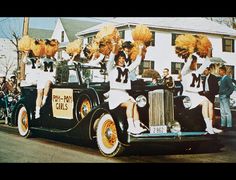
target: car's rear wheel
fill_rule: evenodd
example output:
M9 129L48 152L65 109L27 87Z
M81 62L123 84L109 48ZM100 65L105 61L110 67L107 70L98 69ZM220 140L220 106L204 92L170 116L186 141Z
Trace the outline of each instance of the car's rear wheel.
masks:
M23 105L19 107L18 114L17 122L19 134L23 137L27 137L26 138L31 136L32 135L29 125L29 118L27 110L25 106Z
M119 141L117 135L116 127L113 119L111 115L110 114L107 114L103 115L98 123L96 134L97 136L97 141L98 147L100 151L103 155L108 157L112 157L116 156L120 154L124 151L124 147L122 145Z

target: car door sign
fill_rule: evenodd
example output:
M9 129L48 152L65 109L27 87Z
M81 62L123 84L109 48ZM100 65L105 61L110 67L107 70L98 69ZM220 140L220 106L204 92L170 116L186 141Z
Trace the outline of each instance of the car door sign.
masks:
M52 103L53 113L53 117L60 118L69 119L73 119L73 89L58 89L56 88L52 90Z

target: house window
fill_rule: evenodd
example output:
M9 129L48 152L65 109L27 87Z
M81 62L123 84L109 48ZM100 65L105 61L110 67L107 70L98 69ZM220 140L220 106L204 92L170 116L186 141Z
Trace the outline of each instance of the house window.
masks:
M143 74L144 70L147 69L154 69L154 61L148 60L144 60L146 61L142 61L139 67L139 73L140 75Z
M172 33L172 37L171 44L173 46L175 46L175 41L178 36L182 34L180 34Z
M122 30L118 32L120 33L119 34L121 39L125 39L125 32L126 31Z
M153 31L151 31L152 35L152 39L150 43L150 46L155 46L155 32Z
M61 34L61 42L64 42L64 33L66 32L62 31Z
M90 44L92 42L93 38L94 37L88 37L88 44Z
M171 62L171 74L179 74L181 71L185 63L183 62ZM199 63L197 64L197 68L198 68L203 64Z
M223 52L234 52L234 39L227 39L223 38L222 41Z
M171 74L178 74L182 69L184 65L184 63L178 62L171 62Z

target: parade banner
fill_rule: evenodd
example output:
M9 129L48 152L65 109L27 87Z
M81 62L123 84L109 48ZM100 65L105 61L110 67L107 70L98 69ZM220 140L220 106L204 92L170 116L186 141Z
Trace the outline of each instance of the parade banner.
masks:
M69 119L73 119L73 89L53 89L52 92L52 103L53 113L53 117L60 118Z

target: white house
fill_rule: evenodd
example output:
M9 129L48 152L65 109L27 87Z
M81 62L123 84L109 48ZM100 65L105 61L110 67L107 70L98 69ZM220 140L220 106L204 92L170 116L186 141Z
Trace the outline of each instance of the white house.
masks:
M180 69L184 61L175 54L175 48L174 43L177 35L182 34L188 33L195 34L206 34L212 43L213 47L213 57L221 57L227 63L225 64L232 68L233 74L231 74L235 77L235 73L236 57L235 48L236 30L232 29L228 27L206 19L207 18L170 18L164 17L160 18L156 17L148 18L149 17L142 18L132 17L134 18L128 17L130 18L116 18L111 20L113 21L108 24L114 24L119 31L122 38L132 41L132 37L131 33L133 28L138 24L143 24L148 26L153 34L153 41L148 49L144 63L144 68L151 68L156 70L162 74L163 69L167 67L171 70L171 73L176 79L177 75L178 69ZM106 22L77 33L77 36L84 36L84 44L88 43L96 33L108 22ZM198 63L202 63L203 59L200 59Z
M51 39L57 39L60 43L62 48L66 46L68 42L71 42L79 38L76 37L76 33L82 31L98 24L100 23L94 22L81 20L64 18L59 18L58 17L57 22L52 34ZM60 59L65 58L63 59L68 59L68 54L63 50L58 53L58 57L56 58Z

